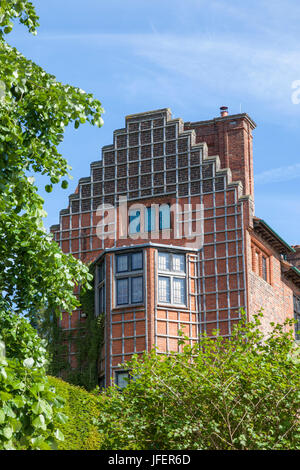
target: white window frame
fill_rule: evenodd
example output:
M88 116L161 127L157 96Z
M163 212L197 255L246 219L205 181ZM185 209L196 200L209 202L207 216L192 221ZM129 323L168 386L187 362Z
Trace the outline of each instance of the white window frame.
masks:
M175 307L187 307L188 290L187 279L187 262L186 255L181 253L159 250L157 253L157 297L159 305L165 305L169 306L172 305ZM176 279L184 280L184 302L175 302L174 297L174 280L176 283ZM160 278L168 278L170 283L170 301L161 300L160 293ZM179 255L182 256L184 260L184 269L179 271L173 269L173 258ZM159 258L160 254L164 254L168 255L169 259L169 269L161 269L159 266Z

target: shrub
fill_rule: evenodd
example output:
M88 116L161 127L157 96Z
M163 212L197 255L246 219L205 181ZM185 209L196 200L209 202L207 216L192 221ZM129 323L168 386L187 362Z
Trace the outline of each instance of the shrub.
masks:
M300 397L299 382L300 362L295 349L290 322L276 326L266 339L259 330L260 320L257 315L252 323L243 322L234 328L231 338L223 338L217 335L215 339L202 336L198 345L190 346L186 337L181 340L182 352L168 355L159 355L154 351L140 358L136 356L124 366L131 371L132 379L121 393L116 386L111 387L102 397L98 422L99 431L103 434L102 449L134 449L138 450L153 449L167 450L176 449L250 450L255 449L300 449Z
M95 450L100 449L102 440L101 435L94 423L94 420L99 417L99 398L80 387L72 385L57 378L49 377L49 381L55 388L58 394L64 398L65 404L62 411L69 418L64 424L55 422L62 432L66 439L58 444L58 448L62 450Z

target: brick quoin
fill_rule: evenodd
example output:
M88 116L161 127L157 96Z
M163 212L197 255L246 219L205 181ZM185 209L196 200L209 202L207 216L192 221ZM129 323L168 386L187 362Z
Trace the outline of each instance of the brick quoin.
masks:
M256 217L254 212L253 159L252 133L256 125L246 113L229 116L227 108L222 108L221 116L206 121L188 122L172 118L169 108L127 116L124 128L114 131L113 144L103 147L101 160L91 163L91 175L80 179L75 193L70 195L68 208L60 211L60 223L51 227L54 239L65 253L71 253L86 263L95 263L95 292L96 316L105 309L105 342L99 362L101 384L108 386L122 364L135 353L140 354L155 347L162 353L178 351L179 328L185 333L192 345L203 331L212 336L217 328L223 336L230 336L232 328L241 318L241 309L246 310L249 321L262 307L263 311L262 327L266 335L272 322L281 322L296 315L295 310L300 289L300 246L291 247L263 220ZM143 276L142 299L138 304L117 305L117 279L128 279L128 285L137 276ZM195 227L198 219L197 204L201 205L202 235L201 244L191 245L183 220L186 204L190 207L190 227ZM116 269L118 256L127 255L127 260L138 251L142 254L142 267L138 271L120 275ZM184 273L160 273L158 258L162 252L171 260L180 254L184 262ZM169 301L161 302L160 279L165 278L172 288L180 281L184 289L184 303L174 301L176 294L171 290ZM84 319L81 311L77 310L70 316L64 313L60 325L67 330L75 330ZM154 230L147 233L143 227L144 206L149 207L156 206ZM140 233L128 236L129 212L140 209ZM171 206L170 225L159 230L159 206ZM76 365L76 348L70 343L69 352L71 364ZM126 219L120 198L126 198ZM100 271L106 273L101 279Z

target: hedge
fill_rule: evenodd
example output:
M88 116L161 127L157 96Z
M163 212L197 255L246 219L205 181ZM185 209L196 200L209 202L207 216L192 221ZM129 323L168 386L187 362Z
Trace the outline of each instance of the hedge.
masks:
M61 411L69 418L65 424L55 423L64 435L64 441L58 443L58 450L99 450L101 447L101 436L94 423L94 419L99 417L99 398L80 387L72 385L60 379L50 376L48 376L50 384L54 386L58 395L64 398L65 404Z

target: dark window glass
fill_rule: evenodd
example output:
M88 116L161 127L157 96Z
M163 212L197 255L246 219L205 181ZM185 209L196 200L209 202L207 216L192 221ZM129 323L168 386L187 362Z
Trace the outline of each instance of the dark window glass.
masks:
M265 281L267 281L267 260L263 255L262 257L262 276Z

